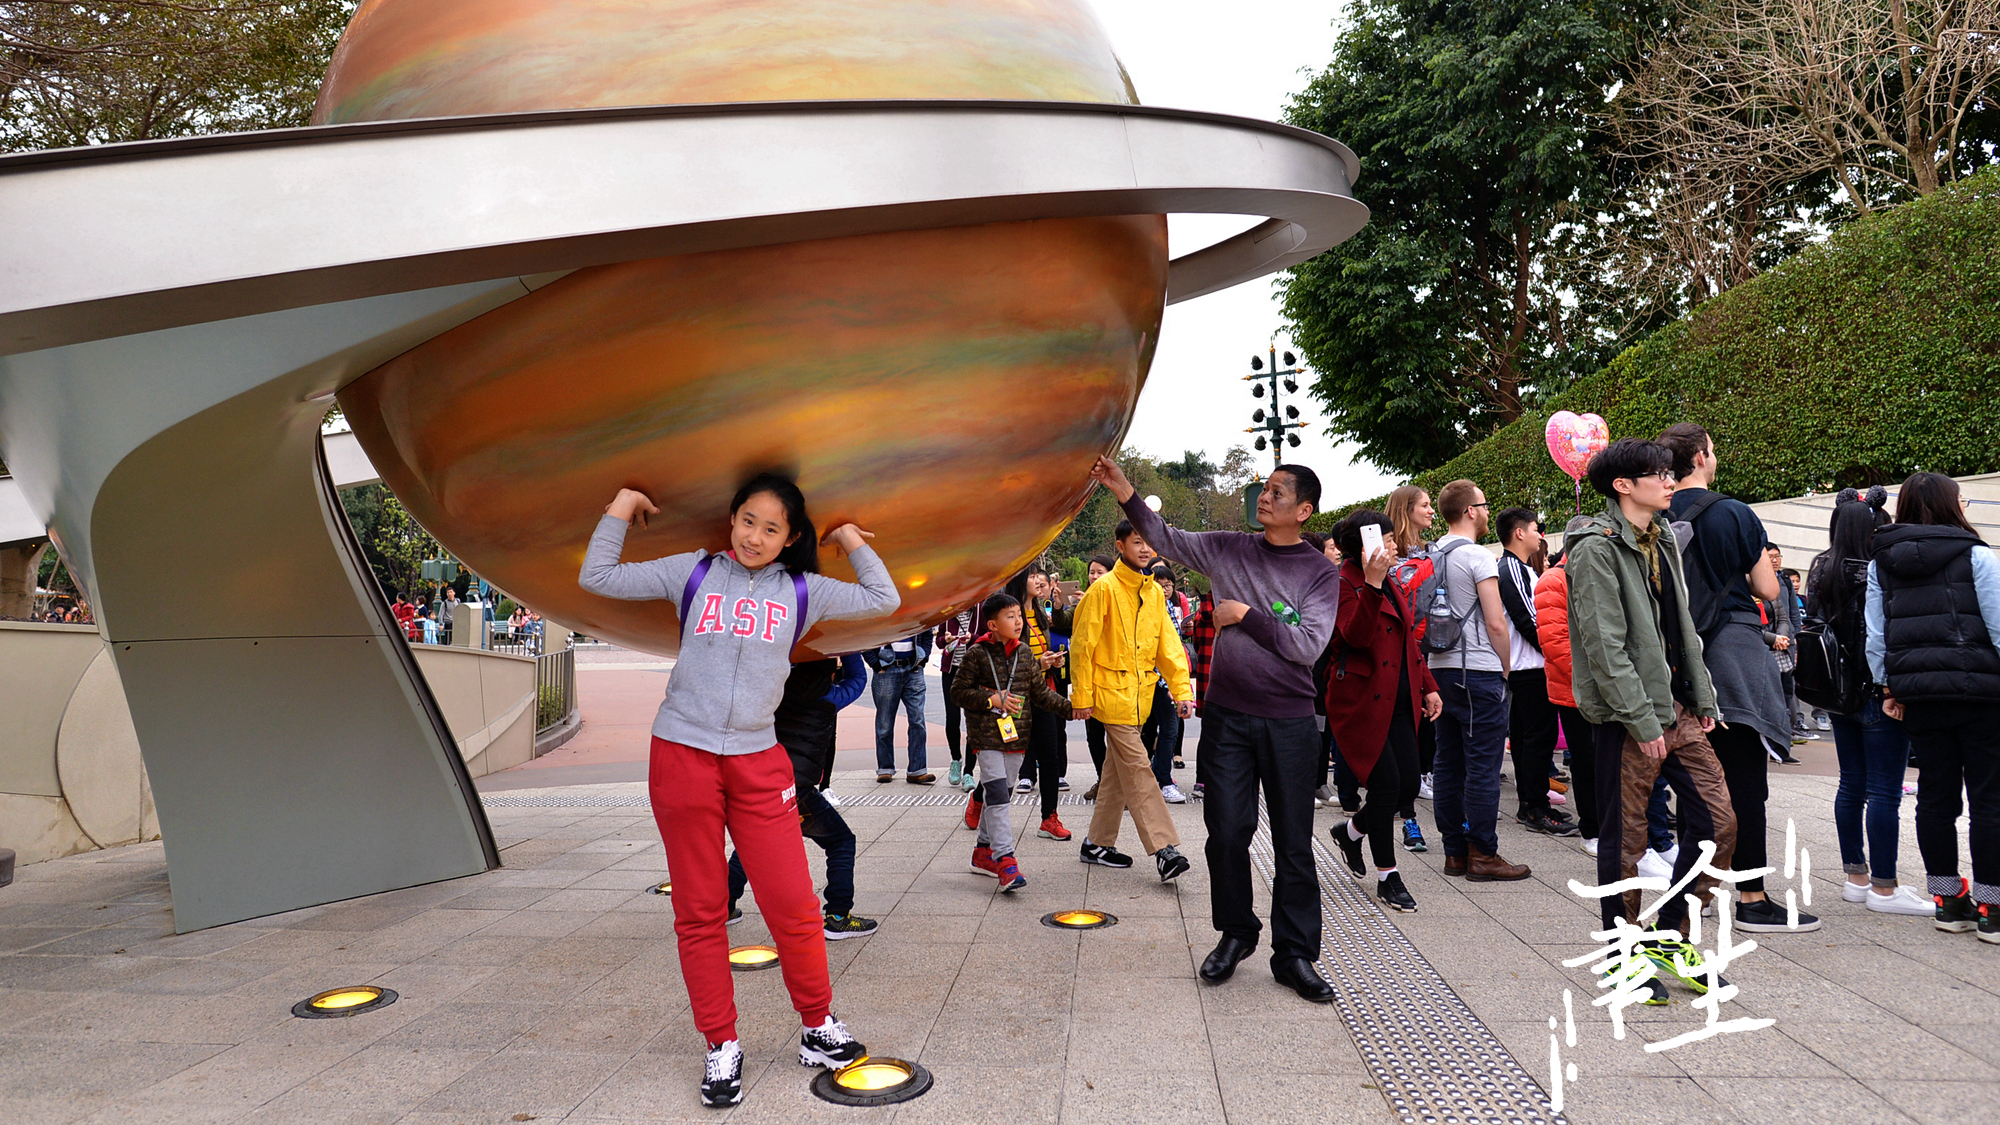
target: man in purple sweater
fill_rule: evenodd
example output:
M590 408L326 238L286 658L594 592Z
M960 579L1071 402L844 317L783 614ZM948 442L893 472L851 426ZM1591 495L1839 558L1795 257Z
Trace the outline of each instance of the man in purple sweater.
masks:
M1281 464L1267 479L1256 508L1263 535L1229 532L1188 533L1171 528L1136 496L1134 488L1114 462L1100 457L1091 475L1110 489L1132 523L1160 555L1211 579L1217 633L1197 752L1206 777L1204 811L1213 921L1222 938L1199 970L1204 981L1221 984L1256 947L1262 926L1253 909L1249 845L1257 827L1257 798L1260 784L1266 801L1276 862L1272 901L1273 977L1312 1002L1329 1002L1335 993L1313 966L1321 947L1320 891L1311 845L1313 802L1321 745L1316 723L1313 666L1330 641L1336 620L1338 570L1326 556L1302 540L1301 529L1319 505L1320 481L1308 467Z

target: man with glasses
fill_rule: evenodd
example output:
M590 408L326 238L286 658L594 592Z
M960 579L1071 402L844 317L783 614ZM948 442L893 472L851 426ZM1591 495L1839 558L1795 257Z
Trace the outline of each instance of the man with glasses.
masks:
M1532 873L1527 865L1509 863L1499 855L1495 823L1498 817L1501 771L1509 725L1507 690L1510 650L1508 623L1499 588L1497 558L1477 543L1489 530L1489 505L1483 491L1469 479L1445 484L1436 501L1449 530L1432 548L1450 616L1461 625L1457 647L1428 657L1443 703L1443 711L1435 721L1436 743L1433 783L1433 805L1445 855L1444 874L1474 881L1511 881L1525 879ZM1418 612L1429 613L1432 607L1419 605Z
M1590 460L1587 473L1593 487L1610 502L1605 510L1565 537L1573 689L1579 711L1592 726L1592 745L1578 752L1593 753L1600 828L1597 862L1599 887L1634 878L1647 843L1647 807L1657 778L1663 777L1676 794L1688 836L1676 860L1674 879L1686 878L1699 859L1698 840L1713 840L1717 849L1711 865L1718 871L1729 867L1737 827L1721 767L1707 738L1719 712L1690 609L1680 552L1663 513L1675 493L1674 455L1663 443L1627 438L1613 443ZM1674 975L1699 993L1708 990L1699 955L1691 944L1667 937L1640 947L1664 975ZM1639 892L1601 898L1601 922L1608 931L1619 916L1639 926ZM1687 911L1685 895L1665 900L1655 926L1681 932ZM1649 1005L1669 1002L1657 976L1646 982ZM1703 875L1693 889L1705 898L1716 881Z
M1677 484L1671 497L1670 519L1690 532L1682 542L1690 616L1700 634L1703 658L1720 711L1720 725L1710 740L1727 780L1738 828L1735 856L1739 871L1766 867L1768 771L1771 750L1788 755L1792 726L1777 661L1764 639L1758 600L1771 601L1780 594L1777 576L1763 546L1769 539L1760 518L1745 504L1712 491L1717 471L1716 446L1707 431L1695 423L1680 423L1666 429L1658 440L1672 451ZM1762 877L1739 883L1735 928L1757 933L1820 928L1819 918L1800 910L1793 928L1785 910L1769 902Z
M1321 750L1315 704L1319 694L1312 668L1333 635L1339 592L1339 569L1301 536L1305 522L1320 509L1320 480L1307 466L1284 464L1273 469L1256 502L1261 535L1222 531L1191 533L1171 528L1143 502L1115 462L1100 457L1092 477L1109 488L1131 522L1164 557L1211 580L1215 634L1212 674L1204 694L1198 761L1205 790L1204 813L1213 923L1221 938L1198 970L1203 981L1221 985L1256 948L1263 927L1255 912L1249 846L1259 824L1257 798L1261 787L1269 820L1275 870L1271 895L1272 977L1310 1002L1332 1002L1334 989L1315 969L1322 938L1320 886L1312 849L1313 798Z

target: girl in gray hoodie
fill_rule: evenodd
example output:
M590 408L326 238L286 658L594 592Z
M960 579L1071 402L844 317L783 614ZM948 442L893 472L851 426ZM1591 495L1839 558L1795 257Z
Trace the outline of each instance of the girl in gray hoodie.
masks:
M873 536L850 523L833 528L823 540L848 554L860 582L845 583L817 574L817 543L803 496L793 481L764 473L743 486L730 504L730 550L720 555L699 551L632 563L619 562L628 526L660 510L643 493L623 488L608 507L589 544L579 581L587 592L620 600L676 600L682 627L680 652L651 734L650 797L675 883L675 930L694 1019L710 1048L701 1092L706 1105L727 1107L742 1100L741 1060L727 939L728 880L723 838L725 826L740 855L775 943L787 989L803 1021L800 1065L838 1068L867 1054L833 1013L822 918L803 849L792 765L773 728L796 642L818 620L872 618L895 611L901 600L887 569L865 541Z

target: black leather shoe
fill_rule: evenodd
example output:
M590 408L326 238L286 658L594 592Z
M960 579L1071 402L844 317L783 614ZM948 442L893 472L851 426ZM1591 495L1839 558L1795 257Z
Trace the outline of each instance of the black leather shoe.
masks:
M1312 962L1300 957L1273 960L1273 975L1278 982L1294 990L1302 998L1315 1003L1330 1003L1335 997L1335 989L1317 972Z
M1198 972L1202 979L1211 983L1221 983L1230 978L1239 963L1250 955L1256 948L1256 944L1225 934L1215 948L1205 959Z

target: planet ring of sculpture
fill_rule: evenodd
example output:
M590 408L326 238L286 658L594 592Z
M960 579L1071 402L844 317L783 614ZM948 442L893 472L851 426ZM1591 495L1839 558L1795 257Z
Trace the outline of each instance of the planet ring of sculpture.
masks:
M1070 102L850 102L653 107L371 123L0 157L0 450L33 517L44 523L92 604L122 680L151 781L173 880L175 925L182 931L476 873L498 865L498 851L459 749L354 543L318 449L321 418L334 391L424 342L525 295L564 270L693 252L1014 220L1192 212L1257 215L1270 221L1172 263L1169 299L1185 299L1300 262L1357 231L1368 213L1349 193L1356 159L1335 141L1298 129L1202 113Z
M0 158L0 213L8 214L9 265L0 271L0 355L297 306L513 274L533 274L638 258L880 232L1042 218L1181 212L1269 215L1268 221L1171 263L1168 302L1200 296L1304 261L1358 231L1368 213L1349 193L1358 162L1345 145L1305 130L1217 114L1093 103L861 101L673 106L374 123L66 150ZM148 206L106 211L104 201L139 196Z

